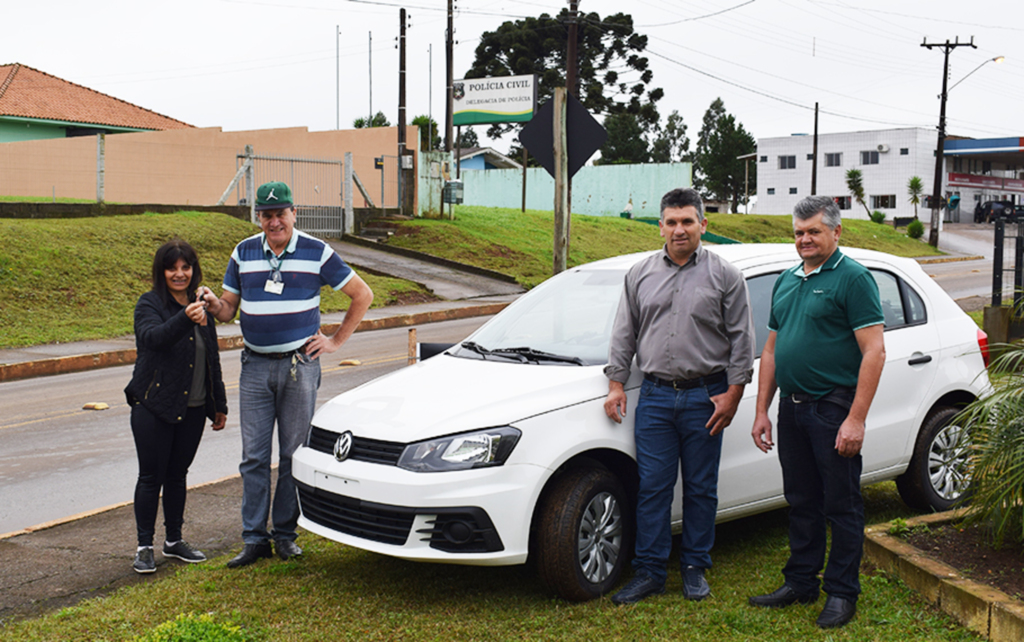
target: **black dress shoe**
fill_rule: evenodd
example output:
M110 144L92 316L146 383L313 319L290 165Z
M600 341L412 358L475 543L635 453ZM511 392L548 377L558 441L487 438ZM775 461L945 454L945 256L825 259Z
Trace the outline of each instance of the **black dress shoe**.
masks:
M856 613L856 607L855 603L840 597L832 596L828 596L823 609L816 621L817 626L824 629L842 627L852 619Z
M796 603L805 604L810 604L817 600L819 594L807 595L801 595L785 584L775 591L765 595L753 596L748 599L748 603L752 606L768 608L781 608L789 606Z
M293 541L287 540L275 540L274 546L279 557L283 560L287 560L293 557L302 556L303 552L301 548Z
M246 544L241 552L227 563L227 568L237 568L250 565L262 558L270 558L272 555L271 543L266 541L258 544Z
M652 595L661 594L665 592L664 584L647 575L639 575L630 580L625 587L618 592L611 598L612 602L618 605L631 604L638 602Z

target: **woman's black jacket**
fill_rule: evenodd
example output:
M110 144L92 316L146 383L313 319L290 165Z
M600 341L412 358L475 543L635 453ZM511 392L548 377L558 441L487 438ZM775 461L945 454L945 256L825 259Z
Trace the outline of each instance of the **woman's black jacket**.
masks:
M226 388L223 384L214 319L209 314L206 326L198 326L185 314L185 308L168 295L166 304L162 301L159 293L151 290L141 296L135 308L134 319L137 353L132 379L124 390L129 406L140 403L155 416L166 423L180 423L185 415L192 383L195 357L194 328L198 327L206 348L206 416L213 421L216 412L227 414Z

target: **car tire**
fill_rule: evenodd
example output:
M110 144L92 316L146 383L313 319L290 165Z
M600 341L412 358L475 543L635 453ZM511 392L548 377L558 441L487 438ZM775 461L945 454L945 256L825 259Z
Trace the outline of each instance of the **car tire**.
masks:
M536 566L541 579L546 586L564 599L576 602L591 600L608 592L616 585L625 566L632 554L634 517L632 506L622 485L612 473L602 467L571 469L555 480L544 496L535 542Z
M955 421L960 412L958 407L938 407L927 416L918 435L911 461L906 471L895 480L902 500L912 508L924 511L946 511L956 506L969 491L969 451L966 430Z

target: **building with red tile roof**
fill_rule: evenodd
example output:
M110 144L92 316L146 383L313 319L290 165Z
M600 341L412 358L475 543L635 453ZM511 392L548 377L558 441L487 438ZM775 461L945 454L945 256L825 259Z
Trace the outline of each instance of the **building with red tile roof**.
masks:
M64 138L109 133L152 131L193 128L188 124L18 63L0 65L0 143L41 139Z

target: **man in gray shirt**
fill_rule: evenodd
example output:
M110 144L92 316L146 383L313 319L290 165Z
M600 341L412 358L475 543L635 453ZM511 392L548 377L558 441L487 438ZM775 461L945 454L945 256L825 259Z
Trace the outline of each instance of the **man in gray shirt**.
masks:
M627 275L612 334L608 366L609 392L604 405L606 414L619 424L627 412L624 385L628 378L634 356L644 376L636 412L634 433L640 484L637 502L634 578L611 599L617 604L628 604L665 591L667 561L671 550L671 510L677 471L681 468L683 483L683 528L680 558L685 598L699 601L711 593L703 572L710 567L717 505L717 482L723 430L729 425L737 409L745 385L751 381L754 352L754 334L746 282L738 268L701 246L700 237L707 227L701 196L694 189L675 189L662 197L659 230L666 243L663 250L633 266Z

